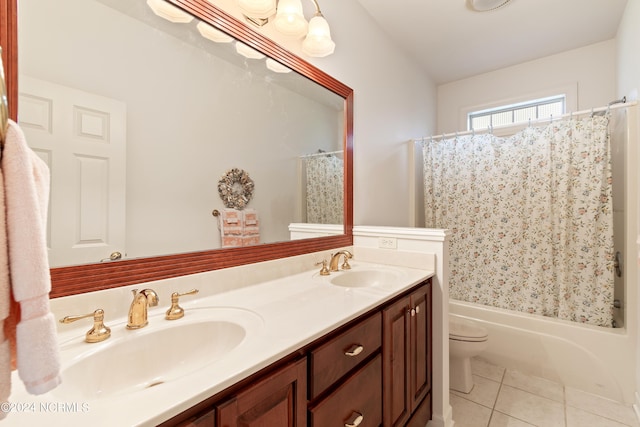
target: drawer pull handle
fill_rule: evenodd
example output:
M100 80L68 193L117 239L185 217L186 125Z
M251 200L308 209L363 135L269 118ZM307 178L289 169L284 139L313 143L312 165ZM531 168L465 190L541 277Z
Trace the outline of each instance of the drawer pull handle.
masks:
M363 345L355 344L347 350L344 354L347 356L352 357L359 355L364 349Z
M363 414L354 411L352 415L353 420L352 422L348 422L343 425L346 427L355 427L359 426L362 422L364 417L363 418Z

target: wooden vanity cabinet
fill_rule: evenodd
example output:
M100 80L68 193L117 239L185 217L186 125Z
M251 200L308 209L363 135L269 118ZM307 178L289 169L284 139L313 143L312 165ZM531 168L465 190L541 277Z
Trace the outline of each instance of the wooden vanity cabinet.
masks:
M331 426L386 427L398 426L424 427L431 417L431 279L429 279L408 292L356 319L310 344L263 374L256 374L256 380L243 381L227 393L221 393L219 398L213 397L162 425L225 427L248 426L283 427L327 427ZM183 418L189 413L194 414L188 419Z
M382 336L382 314L378 311L341 331L330 335L326 341L309 349L309 427L342 426L377 427L382 424L382 358L381 354Z
M334 336L333 334L323 343L312 348L309 352L309 399L313 400L343 377L369 357L380 350L382 343L382 314L378 312L373 315L359 322Z
M216 406L216 427L254 426L285 427L306 427L307 423L306 398L307 386L307 377L306 360L303 359L293 364L282 368L239 393L223 403Z
M227 398L221 398L220 402L209 404L204 401L206 409L202 409L186 419L181 415L160 425L163 426L198 427L232 427L243 426L288 427L307 427L307 368L306 357L278 368L261 378L257 382L247 385Z
M408 423L424 426L431 416L430 392L431 385L431 284L429 280L424 285L383 309L383 391L384 427L404 426Z
M344 380L339 382L337 389L309 408L309 427L339 426L352 427L379 427L382 423L382 358L378 351L376 356Z

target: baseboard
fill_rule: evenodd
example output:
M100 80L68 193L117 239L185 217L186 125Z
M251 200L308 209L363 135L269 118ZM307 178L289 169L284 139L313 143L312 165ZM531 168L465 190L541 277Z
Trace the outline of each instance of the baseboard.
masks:
M448 404L448 409L444 415L440 416L432 413L432 419L428 422L426 427L454 427L455 422L452 418L452 407Z

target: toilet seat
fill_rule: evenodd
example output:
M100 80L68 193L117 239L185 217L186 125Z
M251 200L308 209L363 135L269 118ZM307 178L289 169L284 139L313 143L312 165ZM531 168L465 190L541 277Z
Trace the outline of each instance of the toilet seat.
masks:
M457 317L450 317L449 328L449 338L456 341L475 342L480 342L488 340L488 331L483 327L472 321Z

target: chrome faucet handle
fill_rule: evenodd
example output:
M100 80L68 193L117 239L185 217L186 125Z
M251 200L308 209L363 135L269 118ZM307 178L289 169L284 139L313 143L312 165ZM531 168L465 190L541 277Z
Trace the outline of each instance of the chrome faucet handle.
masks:
M324 259L321 261L316 263L315 265L317 266L322 265L322 267L319 273L321 276L325 276L330 275L330 272L327 266L327 261L328 260Z
M182 318L184 315L184 309L179 306L179 297L189 295L195 295L200 291L197 289L193 289L189 291L184 293L173 292L171 296L171 304L170 308L166 311L165 319L170 320L174 320Z
M83 315L76 315L66 316L60 320L60 323L66 324L71 323L84 318L93 317L94 325L85 335L85 341L89 343L94 343L103 341L110 337L112 331L104 323L104 309L96 309L94 312Z

